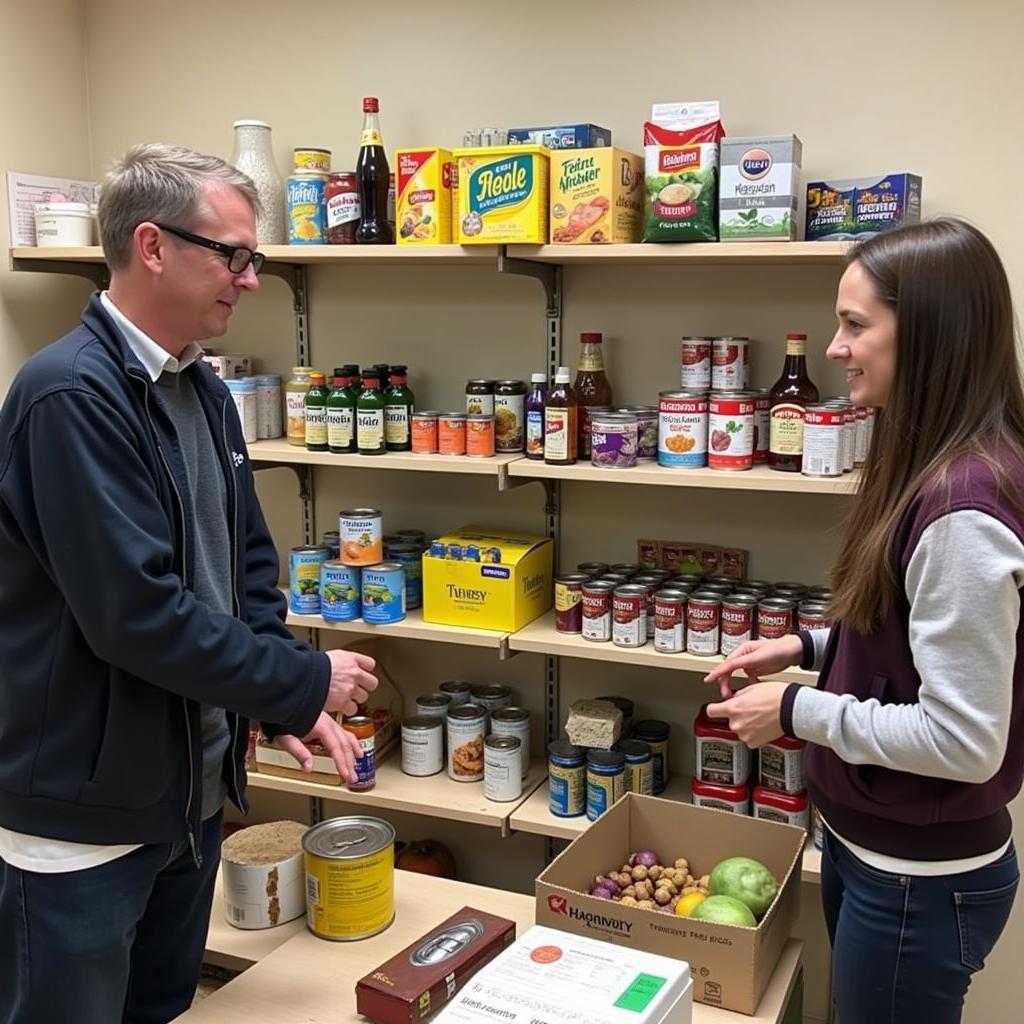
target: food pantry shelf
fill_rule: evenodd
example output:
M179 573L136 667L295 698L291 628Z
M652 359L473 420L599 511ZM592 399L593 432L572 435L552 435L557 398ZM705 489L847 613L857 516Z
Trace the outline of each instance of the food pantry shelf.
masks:
M610 642L595 642L586 640L577 634L560 633L555 628L554 612L550 612L510 636L508 641L510 650L605 661L647 667L705 674L722 661L721 657L703 657L681 653L665 653L656 651L651 641L639 648L620 647ZM798 669L790 669L770 675L769 679L813 685L817 682L817 673Z
M704 264L719 265L742 264L819 265L842 265L850 247L848 243L812 242L729 242L725 243L647 243L643 244L507 246L507 255L532 261L564 265L594 264L599 265L693 265Z
M400 811L444 819L494 827L506 835L509 830L509 818L524 799L546 780L547 766L543 759L534 760L523 786L523 797L510 802L496 802L485 799L483 782L467 783L453 781L444 773L424 778L412 777L402 772L400 754L396 753L377 766L376 785L370 792L354 793L344 787L254 772L248 772L249 785L258 788L359 805L380 810Z

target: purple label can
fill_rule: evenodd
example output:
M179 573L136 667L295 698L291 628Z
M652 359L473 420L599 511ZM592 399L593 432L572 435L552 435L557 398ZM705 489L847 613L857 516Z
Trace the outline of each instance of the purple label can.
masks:
M626 468L633 467L637 464L638 419L635 414L624 412L593 412L591 419L592 441L591 461L593 465L606 468Z

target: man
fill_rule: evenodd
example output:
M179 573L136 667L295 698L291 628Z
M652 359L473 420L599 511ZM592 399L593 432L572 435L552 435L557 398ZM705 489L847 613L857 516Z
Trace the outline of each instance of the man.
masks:
M201 360L197 339L222 336L241 294L258 288L255 215L259 203L251 180L217 158L149 144L132 149L107 177L99 204L100 231L112 282L108 292L92 296L79 327L29 360L17 376L0 416L0 1023L153 1024L170 1020L190 1004L203 953L219 851L224 796L243 809L248 719L255 719L308 769L313 739L329 749L343 778L351 779L359 745L326 712L352 713L377 685L372 658L343 651L316 652L296 640L284 625L285 604L277 588L279 562L257 500L240 425L229 392Z

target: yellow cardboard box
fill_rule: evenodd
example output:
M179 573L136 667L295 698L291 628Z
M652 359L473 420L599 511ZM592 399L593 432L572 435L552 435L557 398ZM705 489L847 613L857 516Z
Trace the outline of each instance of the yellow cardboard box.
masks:
M423 557L423 617L425 622L509 632L519 630L552 607L553 545L549 538L484 527L468 526L438 539L445 545L447 557L439 557L426 552Z
M456 241L460 244L546 243L548 239L548 197L549 151L546 147L534 145L456 149L453 154L457 162L458 200L458 235Z
M644 157L616 148L602 147L578 150L552 151L550 166L550 189L551 195L550 242L566 244L631 243L640 242L643 227L644 177Z
M398 245L421 245L450 244L452 240L452 155L450 151L438 148L398 149L395 155L397 181L396 232Z

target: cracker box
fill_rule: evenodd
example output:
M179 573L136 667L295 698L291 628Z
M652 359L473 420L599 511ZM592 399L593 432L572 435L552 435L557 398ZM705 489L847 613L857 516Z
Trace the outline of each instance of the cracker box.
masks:
M423 618L425 622L509 632L520 629L552 607L553 542L548 538L475 526L468 526L435 541L423 557Z
M537 879L535 920L540 925L688 962L694 983L693 997L696 1001L748 1014L754 1014L798 919L801 863L806 831L792 826L629 792L568 846ZM628 906L585 894L595 877L625 863L633 851L654 850L666 863L685 856L695 877L709 873L721 860L736 856L754 857L770 870L780 886L776 898L755 928L711 923Z
M419 245L450 244L452 240L452 156L449 150L434 148L430 149L398 149L395 155L396 179L396 240L399 245Z
M509 129L508 140L510 144L532 144L544 146L552 150L563 149L586 149L600 147L608 147L612 145L612 134L610 130L590 124L574 124L568 125Z
M805 237L807 241L832 241L861 239L904 224L920 222L922 178L910 173L899 173L880 178L840 179L808 183L806 193L807 200Z
M796 135L723 138L720 152L719 227L721 241L756 241L761 240L790 241L796 238L802 152L802 143Z
M607 147L552 152L550 164L551 215L550 220L550 242L555 243L580 244L605 243L633 243L639 241L643 222L644 157L615 148Z
M209 349L202 357L203 361L210 366L214 373L222 379L240 379L251 375L251 361L248 355L237 353L217 353Z
M546 147L531 145L456 149L453 154L458 164L458 243L463 245L521 243L544 244L548 241L548 197L549 151Z

